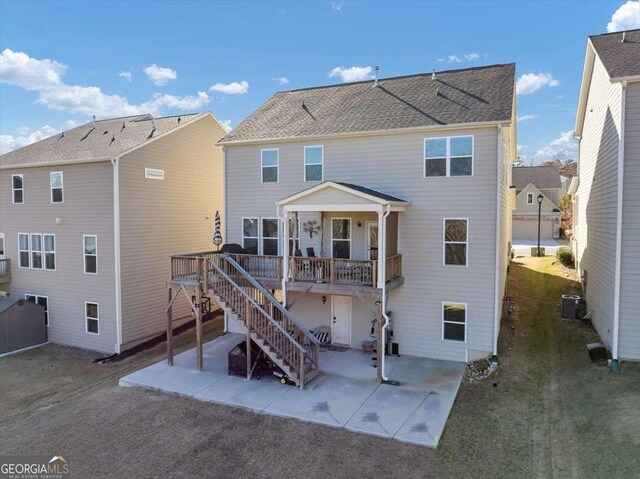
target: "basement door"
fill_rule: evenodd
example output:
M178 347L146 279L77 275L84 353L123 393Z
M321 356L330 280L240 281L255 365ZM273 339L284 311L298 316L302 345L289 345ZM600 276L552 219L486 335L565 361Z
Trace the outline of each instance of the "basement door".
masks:
M351 346L351 326L352 298L349 296L342 296L332 295L332 343L347 346Z

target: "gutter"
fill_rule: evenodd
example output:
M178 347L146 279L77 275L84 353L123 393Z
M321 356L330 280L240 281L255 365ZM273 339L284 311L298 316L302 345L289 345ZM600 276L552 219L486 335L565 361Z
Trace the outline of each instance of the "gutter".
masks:
M116 317L116 339L115 352L119 355L122 343L122 322L121 285L121 258L120 235L120 207L119 184L119 165L120 157L115 157L110 160L113 167L113 201L114 223L114 259L115 281Z
M114 159L110 157L97 157L95 158L77 159L73 160L53 161L34 163L16 164L0 165L0 170L17 169L29 168L44 167L54 167L67 165L80 164L93 163L111 161Z
M497 162L496 185L496 233L494 287L494 309L493 354L491 360L493 362L497 362L499 329L501 313L499 291L500 272L500 250L502 246L500 237L501 233L500 211L501 205L500 197L501 179L502 157L501 143L502 125L498 123L497 128Z
M621 86L621 117L618 158L617 185L617 207L616 230L615 259L614 302L614 307L612 339L612 359L610 367L610 372L619 372L620 368L618 357L619 335L620 295L621 269L622 239L623 194L624 180L624 156L625 134L625 121L626 95L627 81L623 80Z

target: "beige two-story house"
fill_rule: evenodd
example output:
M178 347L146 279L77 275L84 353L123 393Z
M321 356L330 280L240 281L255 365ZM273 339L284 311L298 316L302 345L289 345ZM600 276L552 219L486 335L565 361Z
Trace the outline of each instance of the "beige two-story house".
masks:
M165 332L167 257L178 252L210 247L214 231L215 210L222 210L223 186L222 153L216 144L227 132L210 113L157 118L147 115L94 121L0 156L0 236L4 257L0 262L1 289L9 293L10 300L25 298L45 306L49 341L109 353L118 353ZM175 304L176 325L191 319L191 311L185 300Z
M570 190L573 196L574 206L572 245L587 305L594 325L612 357L612 370L618 370L619 360L630 359L640 361L640 30L621 32L588 37L575 131L579 144L578 177L573 179Z

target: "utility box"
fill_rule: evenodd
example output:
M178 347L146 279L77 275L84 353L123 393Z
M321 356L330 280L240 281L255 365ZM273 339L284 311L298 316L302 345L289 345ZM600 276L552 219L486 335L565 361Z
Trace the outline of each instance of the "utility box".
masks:
M580 306L581 298L577 295L566 294L562 295L561 310L561 318L568 320L574 320L578 319L578 311Z

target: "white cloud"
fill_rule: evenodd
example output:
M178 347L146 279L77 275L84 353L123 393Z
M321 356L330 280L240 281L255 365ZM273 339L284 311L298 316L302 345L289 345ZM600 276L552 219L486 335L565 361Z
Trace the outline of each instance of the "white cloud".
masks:
M227 131L228 132L232 130L231 121L232 120L228 119L220 122L222 125Z
M59 130L48 125L46 125L28 134L22 134L26 129L31 130L27 127L20 127L17 131L17 136L7 135L0 135L0 154L3 154L49 137L59 132Z
M462 59L458 56L454 54L452 54L448 56L447 64L448 63L461 63L462 61Z
M210 87L208 91L214 91L219 93L228 94L247 94L249 87L249 83L246 81L242 81L238 82L232 82L227 84L221 83L217 83Z
M341 12L344 6L345 1L344 0L340 0L338 1L333 1L329 2L331 8L336 11Z
M546 86L555 87L559 85L559 81L553 77L550 73L529 73L521 75L517 80L516 85L516 94L523 95L531 94Z
M539 116L535 114L525 114L523 115L518 115L517 118L517 123L525 121L535 119Z
M64 128L67 130L75 128L85 123L85 122L77 120L69 119L71 120L66 120L63 124Z
M178 77L176 71L169 68L161 67L155 64L152 64L144 69L144 71L150 81L151 81L157 86L162 86L166 85L169 80L174 80Z
M373 78L372 71L372 67L368 66L362 67L355 66L349 67L340 66L333 69L329 72L329 77L339 77L342 82L354 82L372 79Z
M128 71L123 71L119 73L118 76L124 79L130 83L131 83L132 79L132 73Z
M573 137L573 131L561 132L560 136L552 141L547 145L537 150L533 156L540 161L559 159L563 160L570 159L575 159L577 156L578 143Z
M61 77L64 73L67 67L63 64L49 59L38 60L30 57L26 54L22 52L15 52L7 48L0 55L0 82L12 84L28 90L39 90L53 88L57 86L61 83Z
M277 82L278 84L283 85L289 84L289 79L285 77L275 77L277 78L273 78L273 81Z
M461 63L466 60L470 62L479 59L480 55L476 53L468 53L463 55L453 54L448 55L446 58L438 58L435 62L442 63Z
M612 32L635 29L640 28L640 1L629 0L618 8L611 17L611 21L607 25L607 31L611 33Z
M157 94L153 96L151 100L140 105L142 109L153 114L160 112L164 107L169 108L183 110L196 110L201 108L209 103L210 99L206 92L200 90L197 95L191 96L185 96L181 97L172 95L161 95Z
M476 60L479 58L479 54L475 53L467 53L469 54L465 54L464 56L467 61L471 61Z

